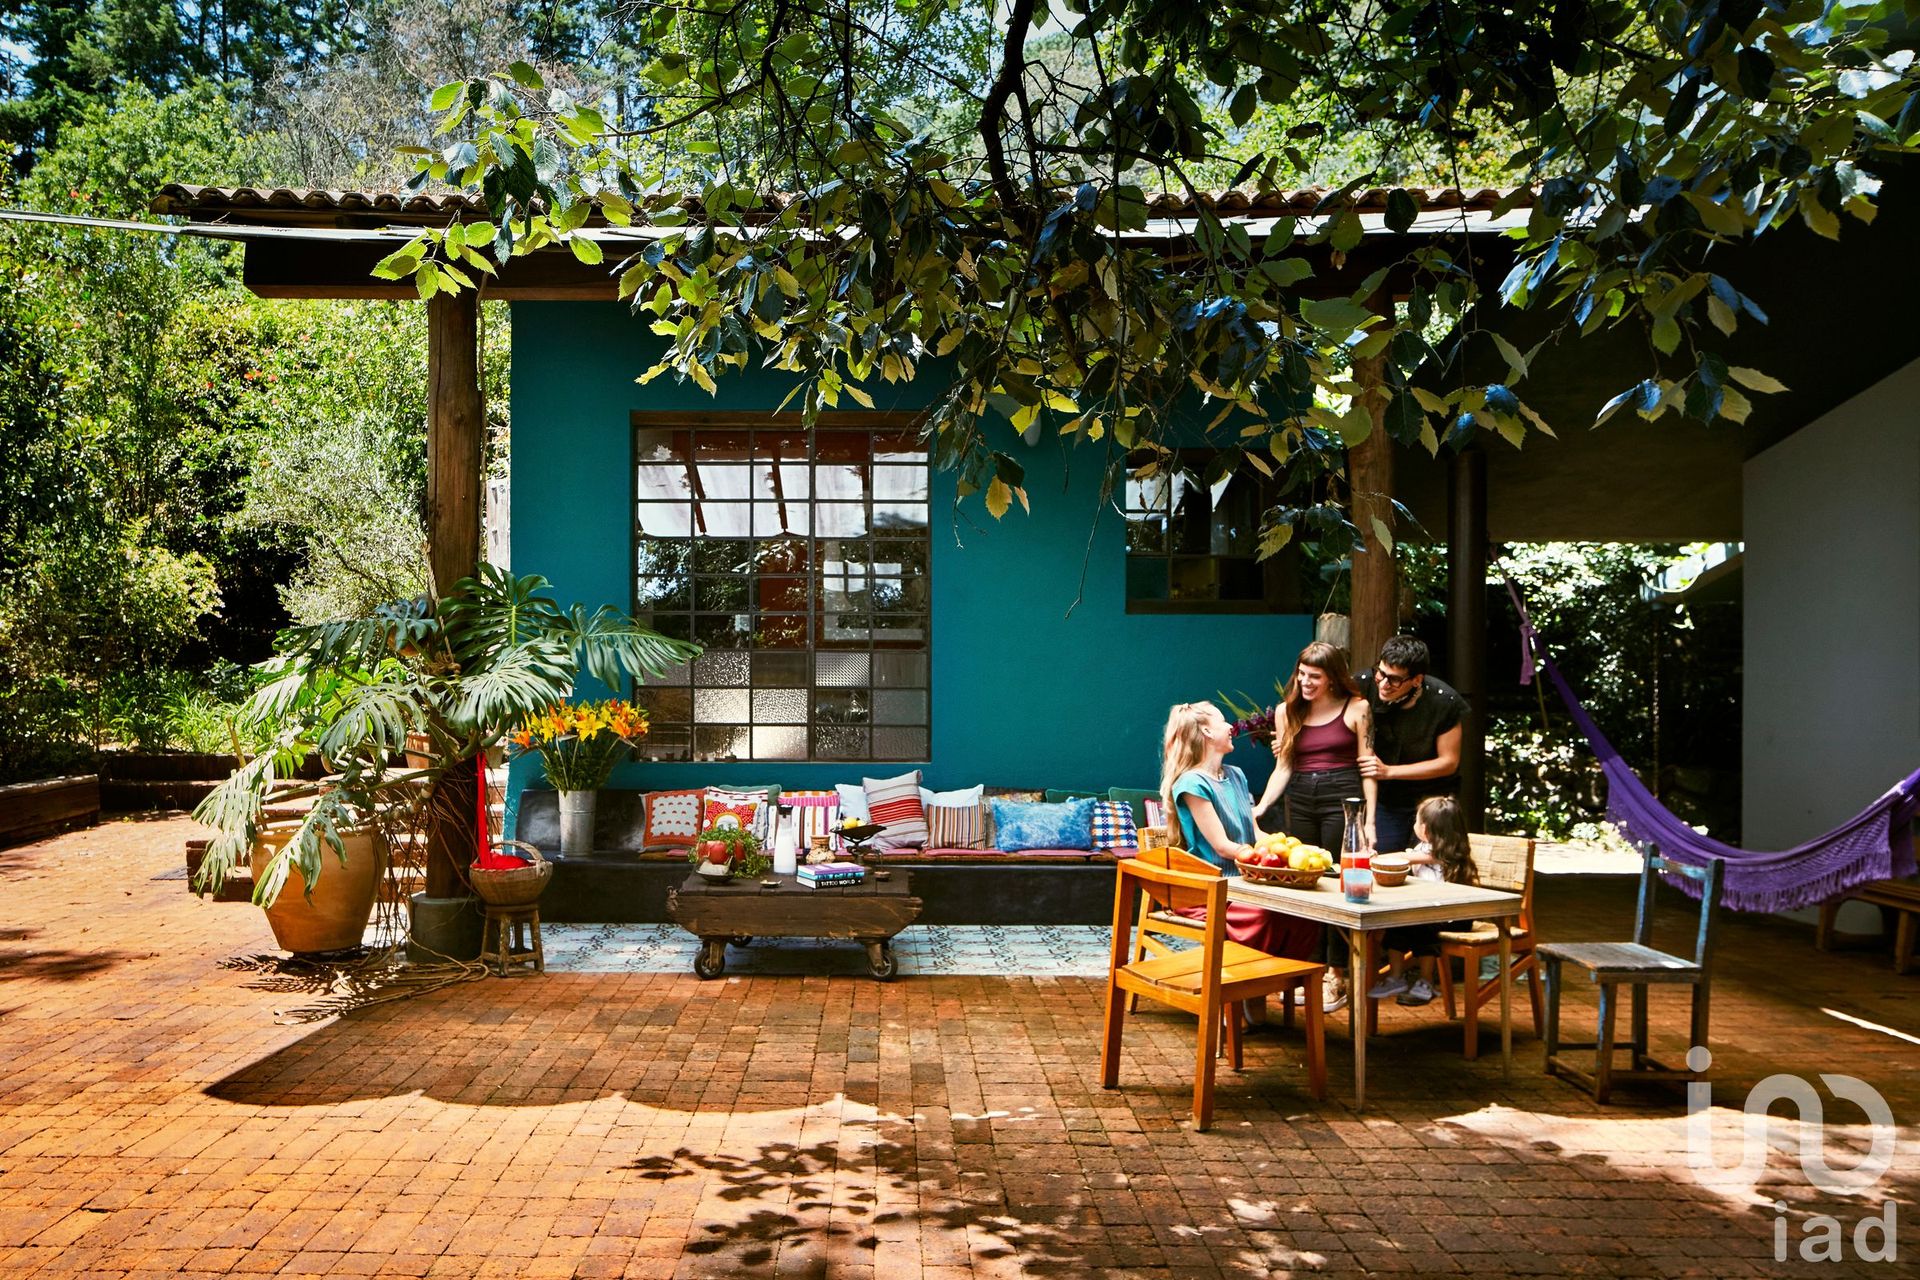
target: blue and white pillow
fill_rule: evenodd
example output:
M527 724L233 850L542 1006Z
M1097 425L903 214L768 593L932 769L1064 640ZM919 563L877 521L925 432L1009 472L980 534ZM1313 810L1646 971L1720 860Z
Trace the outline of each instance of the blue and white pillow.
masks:
M1130 804L1124 801L1110 800L1096 800L1092 820L1091 846L1095 851L1139 850L1139 839Z
M1005 852L1046 849L1092 849L1093 817L1096 799L1086 798L1057 803L1025 803L993 798L991 806L995 829L994 847Z

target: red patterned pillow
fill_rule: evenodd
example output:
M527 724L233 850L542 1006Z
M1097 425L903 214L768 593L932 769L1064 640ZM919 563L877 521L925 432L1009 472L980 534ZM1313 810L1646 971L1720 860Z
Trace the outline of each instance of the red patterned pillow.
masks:
M645 843L648 848L667 846L692 847L702 826L704 789L647 793L645 800Z

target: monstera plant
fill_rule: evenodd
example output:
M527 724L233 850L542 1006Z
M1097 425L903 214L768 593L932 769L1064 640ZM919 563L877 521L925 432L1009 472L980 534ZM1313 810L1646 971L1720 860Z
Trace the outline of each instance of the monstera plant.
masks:
M583 672L611 688L653 677L697 654L699 647L652 632L611 608L560 607L547 593L551 584L541 576L514 577L489 565L445 595L394 603L363 619L289 629L279 637L279 652L263 666L266 681L249 702L243 717L272 746L242 764L195 810L195 818L216 830L200 870L200 885L215 890L235 866L254 860L256 903L271 908L295 870L310 900L330 860L346 866L348 834L379 826L398 812L419 814L426 833L426 894L443 898L461 891L460 869L471 859L480 809L478 759L521 720L568 698ZM270 806L296 814L265 840ZM299 763L317 753L325 777L300 779ZM399 763L403 746L414 754L415 764Z

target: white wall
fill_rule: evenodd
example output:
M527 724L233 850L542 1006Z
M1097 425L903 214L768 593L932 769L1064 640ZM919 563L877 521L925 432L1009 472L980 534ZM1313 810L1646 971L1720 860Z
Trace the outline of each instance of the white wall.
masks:
M1917 360L1745 463L1743 846L1755 849L1781 849L1831 829L1920 765L1920 365Z

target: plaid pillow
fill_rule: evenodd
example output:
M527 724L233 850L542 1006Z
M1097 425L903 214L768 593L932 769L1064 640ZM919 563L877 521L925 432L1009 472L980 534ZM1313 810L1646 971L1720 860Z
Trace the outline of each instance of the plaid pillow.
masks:
M1100 800L1095 803L1092 821L1092 846L1096 850L1139 849L1139 839L1130 806L1126 801Z
M868 805L870 820L888 829L873 841L875 848L890 849L918 847L925 845L928 835L925 807L920 794L921 772L916 770L890 779L863 779L863 788Z

